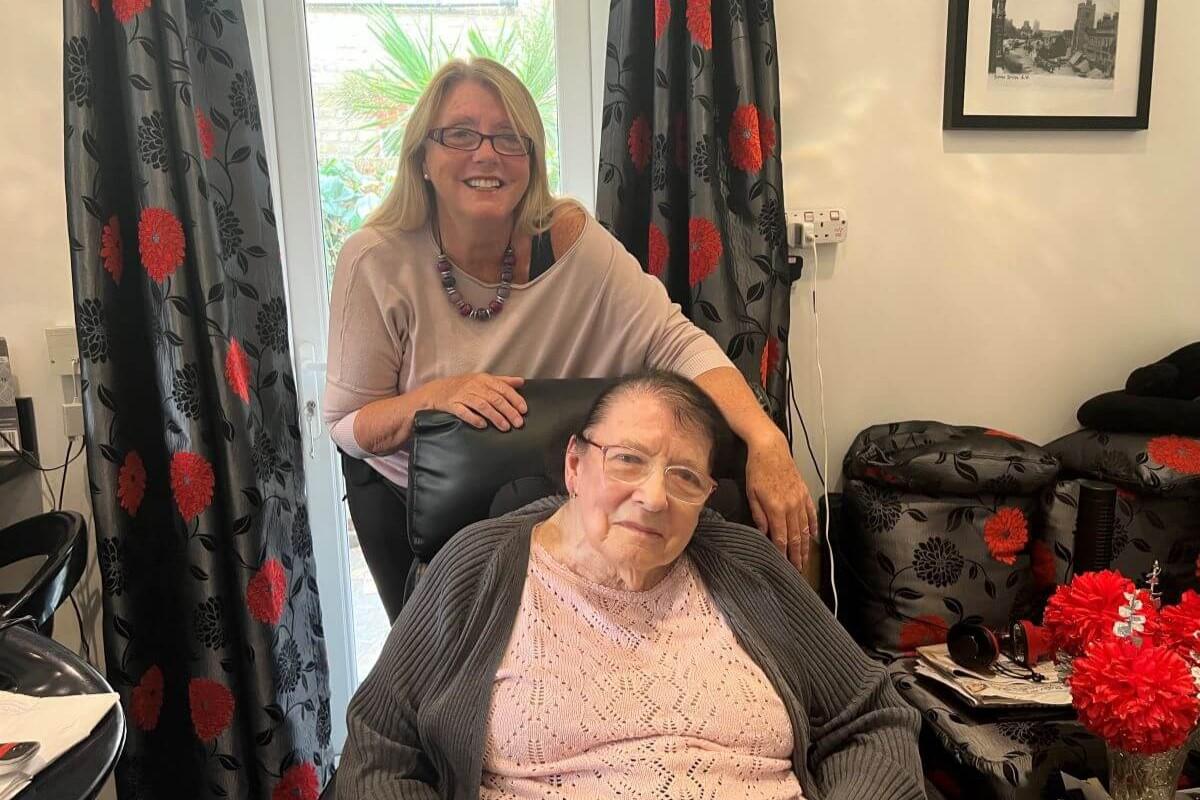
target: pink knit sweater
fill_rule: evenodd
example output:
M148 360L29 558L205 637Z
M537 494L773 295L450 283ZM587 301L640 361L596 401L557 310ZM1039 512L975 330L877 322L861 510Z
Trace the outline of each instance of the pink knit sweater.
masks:
M803 795L790 765L794 739L784 705L760 668L745 654L684 555L661 583L644 592L617 590L593 584L560 565L535 542L515 627L495 679L488 721L481 793L483 800L538 798L675 798L795 800Z

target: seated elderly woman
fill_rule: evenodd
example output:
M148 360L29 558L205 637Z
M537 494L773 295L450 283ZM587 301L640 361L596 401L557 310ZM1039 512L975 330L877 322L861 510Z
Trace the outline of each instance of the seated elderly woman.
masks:
M602 395L568 445L564 473L569 499L549 499L464 529L437 556L392 631L379 661L349 705L349 735L338 775L338 797L371 800L402 798L924 798L917 747L918 715L899 698L883 670L864 656L800 576L763 534L701 511L715 484L711 475L722 423L718 409L691 381L668 373L650 373L621 381Z

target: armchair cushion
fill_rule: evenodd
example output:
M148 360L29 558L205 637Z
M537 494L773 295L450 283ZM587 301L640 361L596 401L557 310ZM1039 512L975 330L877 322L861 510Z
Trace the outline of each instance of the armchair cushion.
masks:
M493 518L499 517L523 507L540 499L564 492L547 476L525 476L505 484L496 493L489 510L488 517Z
M603 379L576 379L568 380L529 380L520 391L528 406L524 427L503 433L491 426L479 430L450 414L441 412L417 412L410 454L408 498L409 540L419 560L427 563L454 534L471 523L487 518L494 498L501 487L521 477L546 477L552 452L565 445L564 434L584 418L598 394L614 381Z
M1200 496L1200 439L1175 435L1156 436L1132 433L1110 433L1096 430L1084 429L1062 437L1047 445L1046 449L1060 459L1065 473L1110 482L1139 493L1167 496Z
M909 421L872 426L860 432L851 445L844 460L844 472L847 477L890 484L910 491L937 494L1033 494L1052 481L1059 471L1058 461L1039 446L1001 431L972 426L960 426L928 421Z
M1003 497L985 494L978 497L932 496L903 492L890 487L851 479L845 489L846 534L840 537L840 560L862 591L853 603L847 604L846 624L870 653L890 660L919 646L944 641L948 626L966 619L1001 628L1032 602L1035 594L1029 547L1033 515L1037 509L1038 497Z

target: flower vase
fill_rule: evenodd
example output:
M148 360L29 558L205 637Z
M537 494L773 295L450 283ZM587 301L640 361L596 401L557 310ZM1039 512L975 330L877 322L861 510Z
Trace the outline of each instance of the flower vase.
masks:
M1150 755L1127 752L1108 746L1109 792L1112 800L1173 800L1189 748L1185 745L1165 752Z

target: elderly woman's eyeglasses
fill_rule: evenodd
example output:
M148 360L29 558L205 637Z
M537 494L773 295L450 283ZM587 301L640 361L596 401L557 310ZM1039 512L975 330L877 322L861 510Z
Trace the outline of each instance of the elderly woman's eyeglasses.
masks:
M580 434L576 437L584 443L601 451L604 475L612 480L631 485L639 485L649 478L653 471L654 461L652 457L637 449L620 445L601 445ZM664 471L664 486L668 495L683 503L695 505L704 503L716 486L712 478L684 465L668 465Z
M533 149L533 143L530 137L511 133L491 134L484 134L468 128L456 127L431 129L426 137L452 149L464 151L474 151L480 148L485 140L490 140L493 148L497 154L508 156L528 155Z

